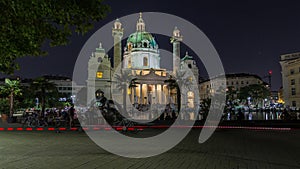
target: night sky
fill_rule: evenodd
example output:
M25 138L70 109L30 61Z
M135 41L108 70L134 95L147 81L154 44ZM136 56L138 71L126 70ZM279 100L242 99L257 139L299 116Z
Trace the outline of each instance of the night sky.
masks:
M45 45L44 49L49 52L48 56L39 58L35 57L27 57L19 60L22 69L15 74L25 78L31 78L47 74L60 75L72 77L73 68L77 57L83 45L90 36L103 25L118 17L134 13L143 12L160 12L169 13L181 17L198 26L212 42L219 54L224 66L226 73L251 73L256 74L262 77L267 75L268 70L273 70L272 85L272 90L278 90L281 85L281 77L279 59L281 54L296 52L300 52L300 1L260 1L256 0L246 1L235 1L231 0L221 1L215 1L211 0L206 2L202 1L198 2L194 0L175 0L171 1L155 0L148 1L134 0L123 1L119 0L110 0L106 2L111 6L111 11L105 20L95 24L95 28L84 36L75 34L70 38L71 42L68 46L50 48ZM158 45L162 46L166 45L170 47L169 43L163 39L161 43L157 37ZM146 19L146 28L152 25L147 25ZM182 55L186 52L182 50Z

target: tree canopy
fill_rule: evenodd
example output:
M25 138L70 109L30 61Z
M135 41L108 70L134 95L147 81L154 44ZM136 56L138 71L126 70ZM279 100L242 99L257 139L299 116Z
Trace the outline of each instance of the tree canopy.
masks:
M254 104L255 105L256 105L261 101L266 98L270 96L270 92L268 88L265 86L261 84L251 84L253 85L246 86L241 88L240 91L240 99L244 99L245 100L249 97L251 98Z
M80 0L31 0L32 1L24 0L19 1L9 0L0 0L0 8L1 12L0 23L0 72L8 74L12 74L15 70L19 68L18 64L14 61L18 58L26 56L42 56L48 53L40 48L46 44L52 46L65 45L69 43L69 38L74 31L78 33L84 34L93 27L93 22L103 19L109 11L109 7L102 2L104 0L90 0L86 1Z
M11 80L6 78L5 80L5 84L2 86L0 86L0 93L6 95L8 95L9 99L10 109L9 108L10 112L10 117L12 117L14 112L14 97L22 94L21 91L20 86L20 82L17 80Z
M37 97L41 99L42 113L46 112L45 111L46 106L46 102L49 102L50 100L50 98L54 98L58 99L57 96L58 96L58 92L56 86L53 82L51 82L43 77L35 79L33 82L32 82L30 87L34 90Z

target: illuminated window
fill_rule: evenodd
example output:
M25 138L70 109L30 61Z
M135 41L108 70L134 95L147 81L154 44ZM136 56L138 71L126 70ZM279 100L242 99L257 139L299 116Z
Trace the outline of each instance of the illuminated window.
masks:
M97 72L96 77L98 78L102 78L103 76L103 72Z
M143 59L143 66L148 66L148 59L149 58L145 57Z

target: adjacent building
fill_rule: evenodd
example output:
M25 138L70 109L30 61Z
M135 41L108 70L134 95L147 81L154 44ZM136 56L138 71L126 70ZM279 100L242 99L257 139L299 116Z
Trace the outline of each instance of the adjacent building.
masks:
M44 75L43 78L47 79L47 80L55 85L60 96L60 101L65 101L69 99L75 99L73 93L77 93L83 86L78 85L74 85L75 81L74 83L71 78L59 75ZM23 86L29 87L33 80L34 79L22 79L18 77L13 77L12 79L20 80L20 85ZM5 78L1 78L3 79L0 79L0 85L3 85L5 82Z
M300 107L300 52L296 53L286 54L280 56L280 63L282 71L281 70L282 77L282 81L283 87L282 91L283 101L287 107L294 107L292 108Z
M254 84L262 84L266 83L258 76L253 74L239 73L235 73L237 74L226 74L226 81L227 91L230 87L233 90L237 91L241 89L243 87ZM211 80L205 80L201 82L200 83L200 99L204 99L209 98L216 92L218 92L213 89L213 86L217 85L221 86L226 84L221 84L219 83L224 83L224 81L218 81L218 78L214 79L213 77Z

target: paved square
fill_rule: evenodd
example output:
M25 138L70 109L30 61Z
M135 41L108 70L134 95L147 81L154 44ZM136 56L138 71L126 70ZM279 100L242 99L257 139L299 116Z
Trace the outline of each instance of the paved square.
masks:
M105 151L92 142L84 132L72 131L58 133L46 131L0 131L0 168L80 168L84 169L97 168L175 168L223 169L300 169L300 131L296 130L288 131L262 131L258 130L218 129L208 141L202 144L197 143L200 129L193 129L187 137L182 142L172 149L167 152L157 156L143 159L131 159L117 156ZM146 135L150 135L154 131L150 129L137 134Z

